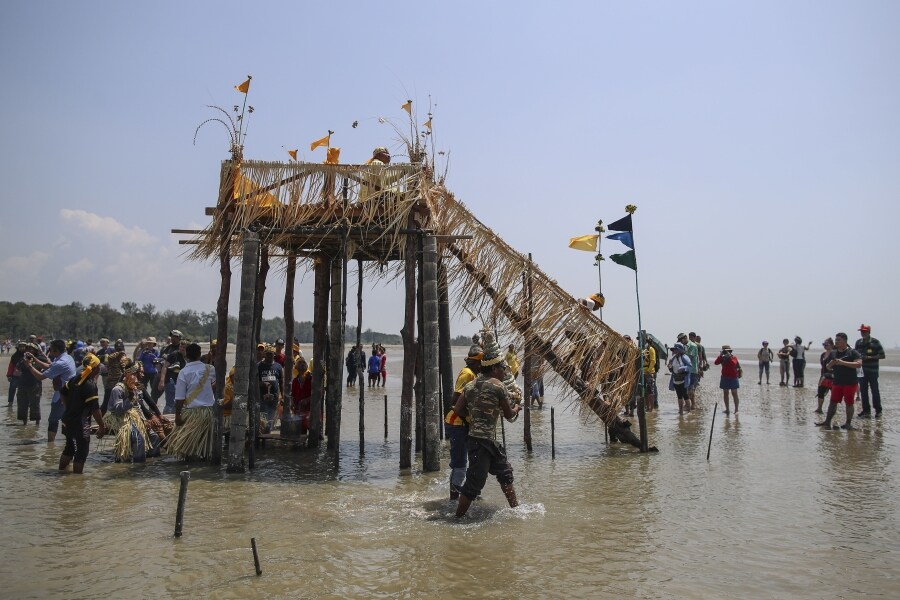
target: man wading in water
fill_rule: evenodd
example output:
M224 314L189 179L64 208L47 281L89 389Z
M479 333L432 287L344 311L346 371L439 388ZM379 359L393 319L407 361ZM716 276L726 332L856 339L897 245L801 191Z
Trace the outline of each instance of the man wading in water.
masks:
M470 414L471 422L467 442L468 459L469 463L464 484L461 489L456 514L458 518L465 515L472 501L480 495L489 473L495 475L506 497L510 507L516 507L518 503L513 485L513 470L505 454L505 449L497 440L496 425L501 412L510 423L518 416L521 404L511 408L503 381L509 368L503 358L495 341L490 340L481 363L481 375L474 381L469 383L457 401L453 411L460 415Z

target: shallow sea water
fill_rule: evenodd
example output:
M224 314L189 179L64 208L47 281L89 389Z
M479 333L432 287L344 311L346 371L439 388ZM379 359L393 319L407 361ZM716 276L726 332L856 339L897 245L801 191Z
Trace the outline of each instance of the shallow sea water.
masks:
M822 431L814 426L815 389L756 385L755 368L745 368L739 414L723 415L716 368L702 382L700 408L683 418L661 375L661 410L648 415L649 439L661 452L643 455L624 445L606 445L602 429L548 392L544 410L532 412L533 453L524 449L521 420L505 428L521 507L509 509L497 483L491 479L465 519L454 519L455 505L447 500L448 448L443 446L442 472L422 473L418 455L411 471L398 470L401 349L389 348L388 388L366 389L366 439L360 452L357 389L345 389L340 457L271 445L258 453L255 471L230 476L221 468L157 459L138 465L113 463L110 444L94 441L84 476L58 475L56 467L63 443L46 444L45 431L16 423L14 411L6 412L0 427L0 581L4 598L195 597L234 598L615 598L811 598L900 597L900 453L900 372L891 366L882 370L883 419L856 420L857 431ZM179 471L191 470L183 538L173 538ZM263 575L255 576L249 538L257 539ZM556 460L551 459L549 406L555 406ZM714 407L718 400L710 460L705 460ZM389 436L384 440L384 394L388 396ZM755 364L749 350L739 354L746 366ZM49 410L48 384L42 414Z

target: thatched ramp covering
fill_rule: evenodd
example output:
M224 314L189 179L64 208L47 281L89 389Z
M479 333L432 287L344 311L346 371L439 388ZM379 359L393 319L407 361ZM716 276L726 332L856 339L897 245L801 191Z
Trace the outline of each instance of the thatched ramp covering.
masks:
M319 253L363 259L382 266L404 257L404 243L412 215L420 228L437 235L439 253L447 267L450 292L458 308L467 310L487 325L497 325L501 337L522 336L566 388L572 390L586 416L593 414L614 428L623 425L615 415L628 402L638 376L638 349L602 322L535 265L531 266L532 303L527 302L525 279L528 259L514 250L469 211L443 185L435 184L430 172L418 165L402 164L386 166L305 164L246 161L237 166L228 160L222 166L222 183L218 206L207 210L214 220L192 240L191 259L208 260L217 257L223 240L230 240L231 256L238 256L243 230L257 228L264 243L304 257ZM390 278L402 275L403 265L401 261L386 268L369 269L370 276Z

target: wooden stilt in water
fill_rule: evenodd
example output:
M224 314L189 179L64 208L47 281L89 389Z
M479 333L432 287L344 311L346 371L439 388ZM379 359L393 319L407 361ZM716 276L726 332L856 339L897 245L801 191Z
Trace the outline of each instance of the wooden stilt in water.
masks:
M439 390L439 347L437 259L437 248L436 239L432 236L427 236L423 241L423 276L424 280L423 293L423 313L424 328L423 342L424 354L422 362L424 371L423 388L423 399L425 431L425 452L423 458L423 471L437 471L441 469L440 461Z
M180 474L180 484L177 509L176 514L175 537L182 537L184 513L188 483L190 479L190 471L182 471Z
M234 393L232 405L228 466L228 472L241 473L245 471L245 454L248 438L250 394L250 383L255 381L255 362L251 359L255 358L254 321L255 284L258 267L259 253L259 237L256 232L248 231L244 233L240 297L236 346Z
M286 329L285 334L285 342L284 379L282 388L284 397L284 403L282 417L282 423L292 415L291 388L295 358L293 350L294 330L295 319L294 314L294 302L296 267L296 253L292 251L288 253L287 262L284 308L284 317Z
M416 240L417 247L416 262L417 267L416 310L416 324L417 330L416 339L415 382L414 387L415 409L415 453L422 453L423 466L425 462L424 433L425 424L424 411L424 289L423 240L420 234Z
M452 351L450 329L449 293L446 266L440 256L438 256L438 296L439 358L442 407L438 416L441 423L444 415L450 410L452 402L454 389L454 375L452 361ZM440 425L441 438L443 440L444 428Z
M328 450L338 453L340 443L340 429L342 410L342 396L344 380L343 371L344 328L342 304L343 294L343 268L344 260L340 257L334 257L331 261L330 313L329 342L329 357L327 375L326 433Z
M256 575L259 576L262 574L262 570L260 564L257 548L256 542L255 538L251 538L251 544L254 561Z
M551 406L551 458L555 460L555 408Z
M709 461L711 450L711 444L713 435L715 419L717 411L718 403L716 403L712 419L710 435L709 439L707 457L707 461Z
M523 388L524 417L523 432L525 445L528 452L533 452L532 440L530 408L531 410L531 390L536 363L536 359L533 348L533 344L529 336L526 335L523 348L524 353L523 364ZM523 275L523 286L526 296L526 309L527 327L530 332L532 326L533 304L531 278L531 264L532 256L530 252L528 256L529 260Z
M411 468L412 460L412 425L413 383L415 372L415 366L416 348L414 338L415 322L416 289L415 274L416 240L414 234L406 233L404 281L405 286L404 324L401 330L401 336L403 341L404 357L402 372L402 384L400 404L400 460L399 465L401 469ZM416 224L411 214L408 224L408 229L413 229Z
M384 439L388 439L389 436L388 429L389 424L388 419L388 399L387 395L384 395Z
M360 453L364 454L365 420L365 388L364 375L367 365L365 364L357 364L357 377L359 389L359 429ZM359 352L362 348L361 343L362 322L363 314L363 260L358 258L357 263L358 282L357 303L358 316L357 323L357 336L356 340L357 348L357 359L360 355Z
M307 447L318 447L323 430L322 423L322 402L324 394L324 371L323 367L326 363L326 356L328 316L328 292L330 276L330 259L322 253L316 255L315 264L314 323L314 339L312 353L312 388L310 422L310 429L307 443Z

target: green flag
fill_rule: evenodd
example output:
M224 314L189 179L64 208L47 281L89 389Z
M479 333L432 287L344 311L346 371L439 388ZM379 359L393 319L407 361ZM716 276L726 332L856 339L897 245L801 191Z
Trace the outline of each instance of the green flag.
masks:
M612 261L616 263L630 268L636 271L637 270L636 263L636 258L634 249L622 254L615 254L608 256Z

